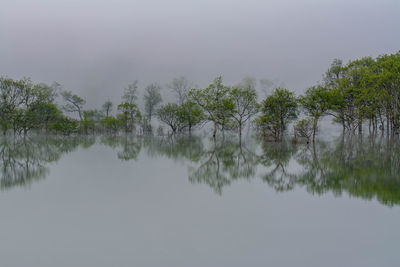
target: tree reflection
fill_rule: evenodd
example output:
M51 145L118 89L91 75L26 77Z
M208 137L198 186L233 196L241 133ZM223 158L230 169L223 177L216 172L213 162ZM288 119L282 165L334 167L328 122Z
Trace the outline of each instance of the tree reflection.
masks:
M203 154L204 148L203 142L202 138L197 136L185 135L181 136L177 135L166 137L157 137L149 136L143 138L143 144L146 148L147 154L151 157L158 157L156 156L166 157L178 162L188 161L189 162L199 162Z
M391 206L396 204L400 204L400 175L399 171L400 161L400 146L398 141L387 140L383 139L354 139L350 137L340 139L335 146L330 146L326 143L321 143L316 146L313 153L309 153L298 158L298 162L304 167L304 171L297 176L296 183L300 185L304 185L310 193L322 194L329 191L339 196L346 191L350 196L359 197L365 199L371 199L375 198L383 204Z
M57 137L53 138L13 139L0 139L0 166L1 172L0 189L5 190L17 186L26 186L31 184L33 182L45 178L49 171L47 165L60 159L61 155L72 151L80 145L84 147L88 147L95 143L94 138L87 137L83 138L70 138Z
M117 154L118 159L125 161L133 160L137 160L137 158L141 150L142 146L142 140L132 135L125 135L123 136L101 136L100 141L101 144L105 145L114 149L118 149Z
M169 137L103 136L97 139L93 137L38 137L30 139L0 139L0 188L4 190L17 186L25 186L46 177L49 172L49 163L58 161L63 154L71 152L80 147L87 149L98 141L117 152L117 157L122 161L137 160L142 149L149 157L165 157L188 166L188 178L191 183L207 185L218 194L222 194L224 188L241 179L248 180L259 177L276 191L285 191L292 190L297 186L305 187L310 194L324 194L331 191L336 197L346 193L351 196L369 200L376 198L380 203L391 206L400 204L400 144L398 140L381 138L377 139L363 139L350 136L344 136L335 141L327 142L317 142L312 145L301 144L261 142L248 141L242 145L234 138L225 138L225 140L206 139L196 136L176 136Z
M235 180L242 178L249 179L255 176L255 170L257 163L257 159L254 153L239 142L235 142L231 140L225 141L218 143L214 139L214 141L210 149L204 150L202 157L200 161L200 166L193 168L193 167L189 169L189 180L193 183L203 183L208 185L218 194L222 194L222 188L230 184Z
M267 170L262 176L263 181L267 182L271 186L278 191L285 191L289 190L293 188L296 182L296 177L295 173L290 172L289 163L290 161L297 151L298 146L292 144L288 142L262 142L262 149L263 153L259 157L259 163L267 168Z

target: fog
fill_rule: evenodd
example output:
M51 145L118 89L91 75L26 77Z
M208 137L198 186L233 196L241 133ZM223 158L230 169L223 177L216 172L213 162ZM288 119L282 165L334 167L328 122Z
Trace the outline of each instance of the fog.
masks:
M386 53L394 53L400 49L400 1L396 0L297 0L249 0L245 1L231 0L138 0L134 1L64 0L55 1L47 0L2 0L0 4L0 75L18 79L25 76L30 77L35 81L49 83L56 81L62 84L65 88L86 98L89 106L98 107L107 99L118 102L125 86L137 79L142 87L151 82L157 82L165 87L162 95L169 97L165 85L174 77L183 75L199 86L206 86L215 76L222 75L227 84L236 83L245 76L283 81L288 89L300 92L319 81L334 58L339 58L345 61L364 56L376 56Z

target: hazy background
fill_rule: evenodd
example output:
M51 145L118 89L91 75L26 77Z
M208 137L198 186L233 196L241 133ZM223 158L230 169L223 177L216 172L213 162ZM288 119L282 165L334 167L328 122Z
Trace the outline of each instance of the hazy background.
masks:
M245 1L231 0L139 0L135 1L65 0L0 0L0 74L16 79L27 75L37 82L59 82L66 88L88 99L88 106L98 107L108 98L119 103L124 86L138 78L141 88L150 82L157 82L164 85L176 76L184 75L199 86L206 86L216 75L222 75L227 84L232 84L249 75L261 79L278 79L284 82L289 89L300 92L320 79L335 57L345 61L364 56L377 56L384 53L394 53L400 49L400 0L286 0L249 0ZM163 95L168 95L165 87Z

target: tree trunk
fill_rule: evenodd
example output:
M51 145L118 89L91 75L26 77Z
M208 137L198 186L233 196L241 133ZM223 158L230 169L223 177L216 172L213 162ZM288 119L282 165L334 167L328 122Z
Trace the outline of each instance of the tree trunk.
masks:
M217 124L215 120L214 122L214 126L213 135L214 139L216 136L217 128Z
M242 122L239 122L239 142L241 146L242 136Z
M342 130L343 136L345 133L345 122L343 118L342 120Z
M316 118L314 118L313 125L313 135L312 139L313 143L315 142L315 138L317 126L318 119Z

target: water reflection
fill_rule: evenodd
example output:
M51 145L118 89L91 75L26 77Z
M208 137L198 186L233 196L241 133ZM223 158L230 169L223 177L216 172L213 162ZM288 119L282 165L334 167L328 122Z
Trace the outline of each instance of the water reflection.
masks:
M140 152L142 147L142 143L141 140L134 136L101 136L100 139L100 143L109 147L115 150L117 150L117 158L123 161L136 160Z
M141 160L140 155L143 151L144 160L160 157L184 164L188 170L188 180L194 184L206 184L220 196L225 188L240 179L260 179L277 191L291 191L297 186L306 188L309 193L320 194L331 192L337 196L347 193L351 196L366 199L376 199L381 203L389 206L398 205L400 201L400 146L398 142L384 139L354 139L350 137L343 137L331 142L318 142L314 145L295 145L288 142L276 143L249 140L241 144L235 138L216 141L195 136L153 137L115 136L103 136L99 137L59 137L35 138L30 140L2 139L0 146L1 189L5 190L17 186L26 186L47 176L49 172L49 163L58 161L63 154L71 152L80 147L86 149L97 143L109 147L116 153L116 157L122 161Z
M253 152L245 146L233 141L225 141L220 143L213 142L209 149L204 149L200 161L200 165L196 167L191 167L189 170L189 180L193 183L201 183L209 185L217 194L222 194L222 187L229 185L235 180L242 178L249 179L255 176L255 169L257 165L257 158L254 152Z
M299 147L288 142L270 143L272 142L262 142L262 153L259 157L258 163L268 168L262 175L262 179L275 189L275 190L280 191L286 191L294 188L296 181L296 173L291 172L293 171L297 172L300 171L296 168L290 168L289 164L291 160L296 154Z
M399 171L400 161L400 146L398 142L388 142L384 139L372 140L354 140L350 139L341 139L335 145L327 143L321 143L314 147L308 149L297 155L297 160L303 166L303 171L297 175L295 184L304 185L310 193L322 194L326 192L330 191L339 196L345 191L352 196L367 199L371 199L375 198L380 202L386 205L392 206L400 203L400 175Z
M0 142L0 165L1 173L0 188L3 190L16 186L25 186L29 185L34 181L42 179L46 177L48 173L48 169L47 165L52 162L56 162L60 159L61 155L73 151L80 145L85 148L88 148L95 143L95 139L87 137L83 138L60 138L36 138L32 140L26 139L2 139Z

